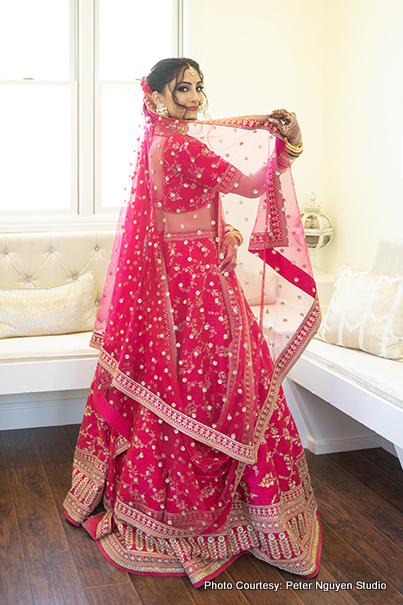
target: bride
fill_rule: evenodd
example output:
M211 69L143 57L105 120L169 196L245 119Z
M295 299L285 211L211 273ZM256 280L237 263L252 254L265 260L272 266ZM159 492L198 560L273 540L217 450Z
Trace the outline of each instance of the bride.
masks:
M320 522L301 443L281 388L282 380L319 326L320 313L293 187L290 164L302 151L301 134L295 114L279 109L269 115L198 121L198 115L206 103L203 73L192 59L166 59L156 64L142 83L144 93L143 126L128 202L122 210L108 274L91 344L100 350L99 360L87 403L74 457L72 486L64 502L65 517L75 525L83 525L110 563L134 574L187 575L196 588L216 576L241 554L249 553L281 569L307 577L318 574L321 545ZM240 202L258 210L248 249L263 260L263 278L272 278L276 293L268 302L263 281L260 322L256 321L233 270L243 234L224 221L222 195L228 207ZM270 327L263 338L263 317L268 312Z

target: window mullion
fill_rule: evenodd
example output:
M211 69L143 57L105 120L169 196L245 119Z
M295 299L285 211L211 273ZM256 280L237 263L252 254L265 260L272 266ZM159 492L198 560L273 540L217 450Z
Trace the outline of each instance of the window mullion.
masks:
M78 215L78 155L78 102L77 95L78 85L77 81L70 82L71 90L71 195L72 197L71 204L74 214Z
M94 172L94 83L93 79L94 71L94 4L92 0L78 0L78 45L79 53L78 68L79 72L78 77L79 84L78 89L78 160L80 177L79 182L79 216L93 216L94 180L93 176Z
M177 0L181 2L178 9L182 11L182 32L178 32L182 39L182 45L179 56L183 56L190 57L196 60L200 60L199 43L199 31L198 26L200 19L200 5L199 7L200 0Z
M172 13L173 21L172 26L173 34L172 43L173 41L172 54L173 57L183 57L183 32L183 23L184 11L183 0L172 0Z

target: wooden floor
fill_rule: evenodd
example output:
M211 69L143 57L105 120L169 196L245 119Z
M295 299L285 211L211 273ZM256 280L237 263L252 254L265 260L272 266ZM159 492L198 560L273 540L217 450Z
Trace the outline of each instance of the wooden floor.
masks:
M174 578L130 575L111 566L103 558L95 544L83 529L74 527L66 522L61 510L61 503L70 486L71 463L78 426L67 426L0 432L0 605L57 605L61 604L120 605L206 605L216 603L223 605L271 604L308 605L398 605L403 604L403 475L397 459L381 449L317 456L307 453L312 480L319 505L323 530L323 549L320 573L310 586L304 588L300 578L280 571L249 556L241 557L216 579L216 583L226 583L226 588L193 588L187 578ZM329 583L352 583L352 589L328 590ZM258 582L277 583L278 591L252 586ZM236 582L245 587L237 589Z

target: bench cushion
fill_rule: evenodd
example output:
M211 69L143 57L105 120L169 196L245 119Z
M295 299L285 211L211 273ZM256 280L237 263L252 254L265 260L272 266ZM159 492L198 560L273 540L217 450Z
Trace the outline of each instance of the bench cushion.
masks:
M114 239L115 231L97 232L70 232L6 234L0 234L0 289L7 290L19 288L27 289L36 288L47 288L57 286L86 273L92 270L95 280L96 298L97 302L101 297Z
M58 335L18 337L8 339L0 340L0 358L2 364L18 363L32 361L59 360L87 358L96 358L99 352L89 346L92 332L77 333Z
M314 338L309 344L303 355L306 359L314 361L326 367L331 371L338 374L348 381L356 384L398 406L403 409L403 365L401 361L386 359L358 350L354 350L323 342Z

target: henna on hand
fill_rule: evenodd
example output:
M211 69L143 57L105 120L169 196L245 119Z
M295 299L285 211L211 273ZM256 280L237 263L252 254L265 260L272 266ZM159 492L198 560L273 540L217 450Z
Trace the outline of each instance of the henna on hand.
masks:
M302 133L298 121L294 112L289 112L283 108L279 110L275 110L268 115L268 120L274 124L282 137L288 140L290 144L296 147L300 145L302 138Z
M231 235L227 234L222 240L220 250L219 257L221 261L219 265L218 264L218 269L222 275L227 276L237 265L237 259L238 239Z

